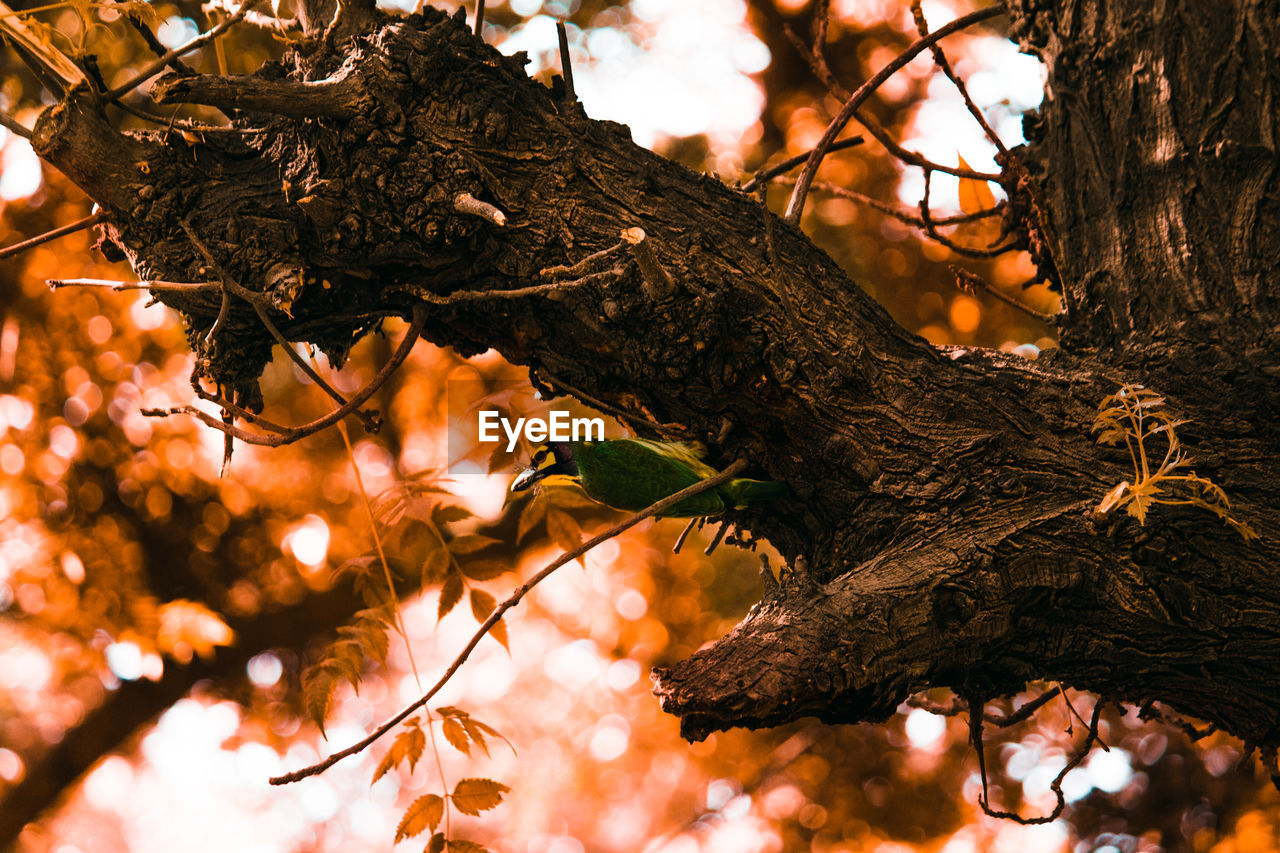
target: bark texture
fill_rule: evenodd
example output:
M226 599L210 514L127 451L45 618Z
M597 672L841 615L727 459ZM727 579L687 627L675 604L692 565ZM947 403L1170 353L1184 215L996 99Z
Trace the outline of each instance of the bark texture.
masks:
M283 332L339 356L381 318L433 303L424 337L467 354L493 347L541 380L560 381L666 427L663 437L701 439L721 464L745 456L759 475L788 482L794 496L734 519L781 549L791 568L736 630L712 647L657 673L657 693L693 739L730 726L773 725L811 714L835 723L885 719L909 693L937 685L987 699L1045 678L1128 702L1158 699L1261 745L1280 746L1280 598L1274 576L1280 549L1280 397L1276 297L1267 285L1280 251L1275 179L1279 26L1275 3L1163 4L1014 0L1013 32L1050 65L1049 96L1011 170L1026 189L1024 229L1046 242L1064 289L1063 348L1032 362L988 351L933 347L901 328L809 240L738 191L639 149L620 125L589 120L579 106L526 79L521 62L478 42L462 21L431 10L400 20L359 5L344 5L327 34L250 78L170 79L163 97L235 109L240 130L190 142L177 135L119 135L85 93L76 93L41 116L32 143L111 213L107 234L146 279L218 281L177 223L187 220L231 278L270 299ZM1099 400L1131 381L1159 389L1190 423L1179 431L1200 472L1228 491L1234 514L1262 537L1249 543L1204 510L1161 506L1142 527L1126 515L1093 516L1102 495L1133 474L1126 451L1096 445L1089 429ZM251 400L272 343L249 306L237 300L211 343L221 297L215 284L159 297L187 313L203 372ZM621 231L635 227L676 287L668 293L625 244L575 272L552 271L618 245ZM505 224L457 209L464 192L502 212ZM476 294L552 285L519 296Z

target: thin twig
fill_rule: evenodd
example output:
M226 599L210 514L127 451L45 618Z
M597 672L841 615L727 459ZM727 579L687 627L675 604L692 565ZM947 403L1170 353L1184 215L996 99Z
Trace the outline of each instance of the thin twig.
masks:
M557 21L557 31L559 46L561 70L565 85L566 100L570 102L575 100L574 82L566 28L563 21Z
M825 59L825 50L826 38L829 22L829 0L819 0L815 13L814 28L814 52L818 61L823 68L827 70L828 75L834 79L834 75L831 75Z
M579 261L571 265L561 265L548 267L540 270L539 277L550 278L563 275L579 275L595 262L608 258L630 244L625 241L620 241L612 246L594 253L583 258Z
M1016 239L1002 246L980 249L963 246L940 234L936 229L939 223L933 220L930 205L931 182L932 170L927 168L924 171L924 188L923 195L918 207L926 234L936 242L963 256L979 259L991 258L1019 249Z
M1008 150L990 126L982 112L971 98L966 85L954 72L940 45L933 45L931 49L936 65L952 83L961 95L966 107L973 116L987 137L996 147L1002 155L1008 155ZM924 15L920 0L912 0L911 6L918 33L922 37L928 35L928 27Z
M679 553L686 539L696 524L700 527L705 523L706 517L695 517L690 519L687 525L677 539L672 548L672 553L675 554Z
M246 129L228 125L211 125L188 119L178 118L177 111L181 108L180 104L175 106L173 114L167 117L152 113L137 107L122 100L116 100L113 105L141 120L171 128L175 127L180 130L194 133L219 132L231 132L244 133Z
M920 39L907 48L855 92L828 126L823 136L811 154L800 175L785 212L784 219L793 225L798 222L810 186L815 177L819 165L837 136L857 110L881 84L921 52L947 35L1003 13L1005 9L1004 4L997 4L986 9L979 10L952 21L928 36Z
M1011 727L1027 719L1061 692L1060 687L1053 687L1006 715L997 714L983 711L983 720L1001 728ZM908 698L904 703L910 707L922 709L934 714L949 717L969 712L969 703L961 696L954 696L948 704L934 703L921 693Z
M574 280L562 281L507 290L490 290L486 291L466 290L455 291L445 295L437 294L420 286L411 285L409 289L415 295L432 304L439 305L452 305L465 302L512 298L555 292L578 286L592 281L619 277L625 274L625 269L618 267L608 270L586 275Z
M225 398L222 394L222 384L218 384L219 393L210 393L201 386L198 377L193 376L191 382L192 391L200 398L216 405L222 410L224 415L230 415L247 421L265 430L282 434L290 432L293 428L271 421Z
M276 447L291 443L326 428L352 412L369 399L394 373L407 357L426 324L429 314L424 305L414 305L411 324L400 345L376 376L344 405L326 415L311 422L274 435L263 435L226 424L207 412L189 405L173 407L166 409L143 409L142 414L149 417L164 417L176 414L185 414L193 416L207 425L246 443L259 446Z
M0 125L2 125L11 132L20 137L26 139L30 139L31 135L31 131L14 118L3 112L0 112Z
M53 291L63 287L80 287L109 289L115 291L146 290L166 292L180 292L187 293L219 290L220 284L216 282L177 282L158 280L141 280L132 282L119 280L90 278L76 278L74 279L49 279L45 282Z
M130 13L125 16L129 23L140 36L152 52L159 57L165 56L166 48L147 24L138 14ZM192 75L196 73L191 67L182 62L180 58L174 56L168 61L169 66L178 74Z
M949 269L955 275L957 284L962 290L982 291L989 294L1008 305L1043 323L1052 324L1054 319L1052 315L1041 312L1013 297L1006 294L992 285L980 276L952 264Z
M741 188L742 192L750 193L764 183L804 163L813 152L810 150L792 157L772 166L760 169ZM846 149L862 144L865 140L860 135L843 140L839 140L831 145L828 153Z
M1039 709L1056 697L1061 691L1060 685L1048 690L1006 715L984 714L984 719L1001 728L1007 728L1027 719Z
M221 299L218 313L213 324L212 323L204 337L204 341L209 344L213 344L215 337L224 324L229 314L230 304L230 293L224 288L221 293Z
M1070 700L1067 689L1063 688L1061 691L1062 700L1072 716L1088 728L1089 725L1074 707ZM1110 748L1099 735L1097 739L1099 746L1106 752L1110 752ZM1067 732L1072 734L1073 726L1068 717L1068 727ZM1061 683L1057 684L1061 689Z
M812 186L812 190L824 191L845 199L869 206L906 224L923 229L927 227L924 219L904 209L829 182L815 181ZM929 220L935 226L947 226L970 222L1001 214L1005 208L1003 202L991 208L987 208L971 213L966 213ZM774 180L781 184L794 183L794 179L781 177Z
M670 298L676 289L676 285L670 274L661 263L653 249L653 245L642 228L630 227L622 231L622 239L629 244L631 253L642 274L642 291L647 298L655 302L660 302Z
M92 226L105 220L107 214L103 211L99 211L74 222L49 231L37 236L4 248L0 250L0 260L6 259L45 243Z
M853 118L865 127L871 135L885 147L888 152L905 164L923 168L929 168L957 176L983 180L999 180L1001 175L978 172L971 169L944 165L928 160L916 152L909 151L896 142L885 128L859 110L854 112ZM841 103L853 96L832 74L821 51L822 41L815 41L814 50L810 50L792 30L785 27L784 31L796 50L806 60L814 74ZM834 143L827 153L837 149Z
M1025 818L1014 812L992 809L989 802L989 794L982 734L984 714L972 712L972 708L982 708L983 702L975 697L970 703L970 741L977 755L982 787L979 803L985 814L991 817L1009 819L1023 825L1037 825L1051 823L1062 814L1066 803L1062 785L1066 775L1080 764L1091 750L1094 742L1098 740L1098 726L1103 703L1101 697L1096 701L1084 742L1051 782L1050 787L1056 797L1056 807L1047 815Z
M929 160L918 153L904 148L893 139L887 130L865 115L858 113L855 117L890 153L904 163L924 169L930 169L963 178L998 182L1002 176L998 174L982 172L967 168L942 164Z
M718 529L715 535L704 551L705 556L711 556L723 540L728 529L731 525L728 519L724 518L720 522Z
M250 9L259 0L246 0L237 11L212 29L181 46L170 50L147 65L124 83L105 93L104 100L114 101L131 91L162 69L175 59L207 44L244 18Z
M517 605L528 592L562 566L580 557L598 545L615 537L646 518L657 515L688 498L709 490L731 479L745 469L747 462L739 458L715 476L702 480L647 507L562 555L529 579L496 608L480 626L463 649L432 688L361 741L328 757L322 761L297 771L271 778L270 783L275 786L290 783L321 773L344 758L360 752L379 739L415 711L424 706L446 684L469 657L474 649L506 612Z
M577 397L596 409L630 421L639 421L647 424L660 433L669 432L673 425L665 425L641 415L633 414L604 402L572 386L549 373L545 368L540 367L536 370L541 376L564 391Z
M477 5L475 18L474 31L477 36L482 36L485 13L485 0L477 0Z
M1174 726L1183 731L1193 743L1218 731L1219 729L1217 723L1210 723L1202 729L1198 728L1187 720L1178 715L1161 711L1155 707L1152 700L1140 707L1138 714L1139 719L1146 721L1152 720Z

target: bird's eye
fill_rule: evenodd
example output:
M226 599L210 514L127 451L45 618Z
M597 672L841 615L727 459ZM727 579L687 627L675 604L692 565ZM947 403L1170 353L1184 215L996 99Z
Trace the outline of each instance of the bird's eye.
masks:
M551 452L549 448L543 447L537 451L531 459L530 466L535 468L541 465L546 459Z

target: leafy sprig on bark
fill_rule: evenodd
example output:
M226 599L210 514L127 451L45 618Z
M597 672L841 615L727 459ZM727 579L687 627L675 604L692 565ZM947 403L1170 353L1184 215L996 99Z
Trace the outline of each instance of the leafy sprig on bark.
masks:
M1188 421L1175 419L1167 407L1167 400L1158 393L1138 384L1127 384L1102 401L1091 431L1101 433L1097 440L1101 444L1116 445L1123 441L1129 452L1134 471L1133 482L1122 481L1104 496L1094 512L1101 516L1121 506L1142 525L1153 505L1192 505L1211 511L1248 541L1258 537L1252 527L1234 517L1226 493L1208 478L1199 475L1193 470L1176 474L1194 461L1184 452L1175 429ZM1167 445L1164 457L1157 464L1150 443L1158 437L1163 437Z

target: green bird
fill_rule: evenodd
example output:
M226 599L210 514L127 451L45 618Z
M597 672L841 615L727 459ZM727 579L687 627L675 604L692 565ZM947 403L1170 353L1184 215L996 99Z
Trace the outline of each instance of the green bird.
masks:
M700 445L629 438L598 441L549 442L535 453L530 468L517 477L511 487L512 492L524 490L539 482L549 485L577 484L594 501L619 510L639 511L664 498L717 474L716 470L702 460ZM741 509L754 502L775 498L788 492L784 483L734 478L717 487L684 499L661 514L665 517L694 518L718 514L727 509Z

